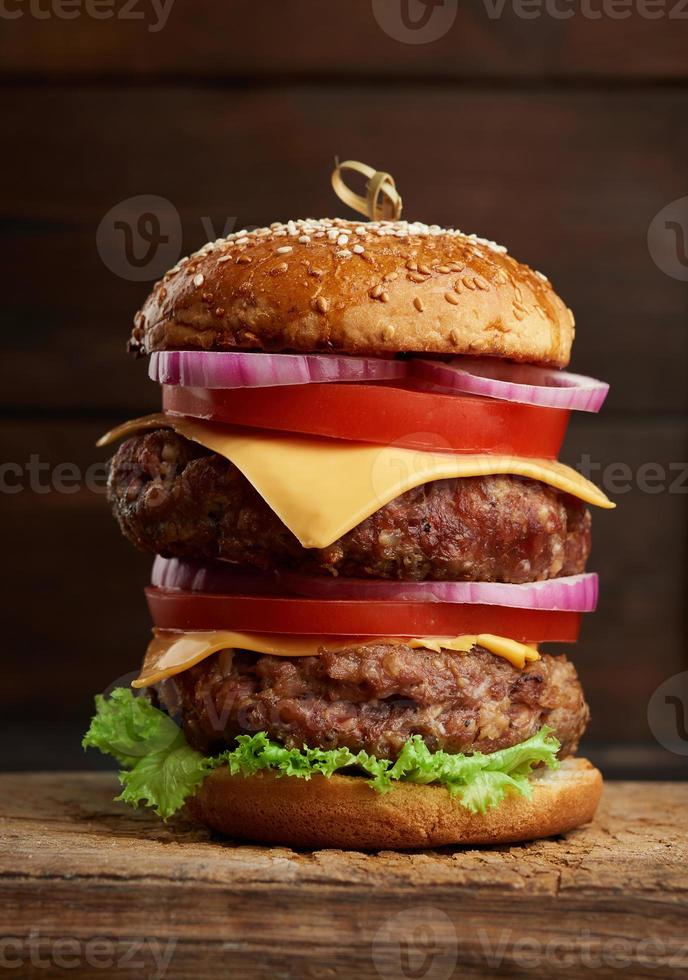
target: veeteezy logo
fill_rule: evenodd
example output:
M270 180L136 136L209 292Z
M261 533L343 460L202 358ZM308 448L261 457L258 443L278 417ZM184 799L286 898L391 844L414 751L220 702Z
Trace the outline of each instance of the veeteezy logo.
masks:
M375 20L385 33L393 39L405 44L418 44L431 43L446 35L454 23L458 10L458 0L372 0L372 10Z
M96 247L103 262L110 271L124 280L139 282L150 282L161 277L178 262L182 253L183 228L179 211L168 199L156 194L141 194L119 201L101 219L96 232ZM208 216L200 216L204 243L226 237L236 228L237 216L226 216L221 227Z
M565 21L577 17L587 20L624 20L634 16L650 21L659 19L678 20L688 19L688 0L482 0L482 7L488 19L494 21L506 16L526 21L548 18L557 21ZM389 37L406 44L423 44L435 42L448 33L457 18L458 0L372 0L372 12L377 23Z
M662 208L653 218L648 228L647 243L650 254L656 266L668 276L679 281L688 282L688 195L673 201Z
M688 756L688 671L683 671L664 680L657 688L649 700L647 713L648 723L653 735L659 744L672 753L683 756Z
M401 911L385 919L373 937L372 946L372 959L374 967L381 978L423 978L427 980L450 980L454 975L457 962L457 934L453 922L442 909L429 906L418 906Z
M147 32L158 33L166 26L175 0L0 0L0 19L15 20L25 17L40 21L53 19L66 20L74 20L83 17L98 20L145 21Z
M667 19L674 20L688 19L688 0L482 0L484 10L491 20L499 20L506 12L522 20L533 20L546 17L556 20L568 20L576 16L589 20L625 20L634 15L647 20Z

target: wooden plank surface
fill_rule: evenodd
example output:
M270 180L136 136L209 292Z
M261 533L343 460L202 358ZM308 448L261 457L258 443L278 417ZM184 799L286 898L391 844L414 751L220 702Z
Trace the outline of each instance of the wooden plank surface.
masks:
M154 817L113 803L114 776L65 774L0 776L0 951L21 965L23 977L63 976L56 959L69 957L83 978L104 976L102 965L94 965L94 939L100 939L100 964L110 957L122 960L117 976L161 975L161 962L167 978L325 978L539 976L681 977L688 968L688 879L687 784L608 784L596 822L565 837L512 847L411 853L303 852L210 840L206 832L180 820L165 826Z
M209 0L174 0L155 5L140 0L100 4L102 20L88 15L89 3L65 4L66 15L49 15L51 4L34 2L42 15L0 19L0 63L5 74L73 75L77 73L142 78L163 75L216 78L281 76L357 76L478 79L586 78L684 79L688 69L685 11L680 0L648 4L649 16L641 2L613 3L608 0L590 0L584 8L578 3L525 3L522 17L519 0L450 0L432 5L409 0L329 1L325 12L321 0L263 0L257 17L255 4L248 0L219 3ZM10 15L23 5L6 3ZM425 29L404 26L408 24L428 22Z

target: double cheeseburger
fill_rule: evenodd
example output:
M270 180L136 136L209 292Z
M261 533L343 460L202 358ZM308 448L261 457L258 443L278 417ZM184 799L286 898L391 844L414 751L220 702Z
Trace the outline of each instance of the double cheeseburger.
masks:
M233 234L184 259L156 285L135 319L129 350L150 357L150 376L162 385L162 413L126 423L100 442L120 442L110 466L109 500L122 532L136 547L156 557L147 599L155 629L134 685L101 698L84 744L112 754L121 763L122 799L168 817L182 807L215 831L237 838L307 847L397 848L518 841L564 832L592 819L601 794L601 773L574 753L590 716L574 666L561 651L577 638L581 615L596 605L597 577L589 573L590 505L613 506L597 488L557 459L571 410L598 411L607 385L565 372L574 334L573 317L546 280L490 241L422 223L306 219Z

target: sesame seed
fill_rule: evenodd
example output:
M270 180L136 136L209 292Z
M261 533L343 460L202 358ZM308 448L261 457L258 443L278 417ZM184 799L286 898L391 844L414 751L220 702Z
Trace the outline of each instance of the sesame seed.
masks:
M384 291L380 294L379 298L381 302L385 303L389 302L389 293L385 291Z
M415 297L413 301L414 306L418 312L423 312L424 308L423 302L419 297Z
M480 276L476 276L474 281L479 290L484 291L488 291L490 287L488 282Z
M237 264L248 264L252 262L252 258L247 255L241 255L236 259Z
M335 252L336 257L348 258L353 254L349 249L341 249Z
M453 305L458 305L460 301L458 297L455 293L451 292L446 292L444 295L445 300L449 303Z
M471 277L467 276L463 276L461 281L465 287L471 290L475 290L476 288L475 280Z
M418 284L423 283L427 281L427 277L423 275L419 272L410 272L407 276L408 279L413 282Z
M277 254L286 254L291 252L292 250L292 246L283 246L279 247L275 250Z
M399 273L397 272L390 272L384 276L384 281L386 282L390 282L395 281L398 277Z
M353 252L357 254L363 254L365 250L363 246L359 244L355 244L353 247Z
M274 267L270 272L274 274L285 272L288 270L288 264L285 262L283 262Z
M202 286L205 280L204 275L199 273L200 274L195 275L193 280L194 286L198 287Z
M320 313L324 314L328 310L329 304L326 298L322 296L318 296L315 300L315 307Z
M502 270L490 254L504 254L504 247L475 235L467 235L458 229L425 224L421 222L391 221L352 222L345 219L310 218L292 219L284 223L276 221L265 227L248 230L243 229L204 245L189 258L183 258L162 278L168 278L186 270L192 279L197 270L193 263L220 249L219 261L236 261L236 254L229 256L222 254L235 244L242 248L249 248L261 242L265 243L289 236L303 244L309 244L308 240L328 238L342 250L341 258L348 257L344 254L347 244L354 254L363 255L362 248L349 244L352 236L360 237L361 241L370 241L370 236L393 237L398 241L419 240L441 236L456 243L458 253L463 253L464 262L450 261L441 256L437 258L445 264L433 267L438 274L461 273L470 257L479 257L483 262L487 260L492 268L489 278L484 280L489 285L499 283ZM398 256L398 262L405 263L410 272L430 276L433 272L429 265L417 265L416 260L402 254ZM465 288L484 289L481 284ZM536 277L544 282L546 278L540 274ZM473 277L482 281L482 277Z
M452 329L449 333L449 339L455 346L459 344L460 336L456 329Z
M381 333L382 340L389 341L393 338L395 333L395 329L393 325L386 325L383 329Z
M378 284L370 290L370 296L375 299L379 298L383 292L383 288L381 284Z

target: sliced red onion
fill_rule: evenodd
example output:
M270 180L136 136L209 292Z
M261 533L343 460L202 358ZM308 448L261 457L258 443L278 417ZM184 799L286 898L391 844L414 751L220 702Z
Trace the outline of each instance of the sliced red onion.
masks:
M156 555L151 574L151 585L162 588L189 591L259 595L283 595L283 591L280 587L275 575L226 562L216 561L205 563L174 558L168 559Z
M589 612L595 609L598 596L598 575L591 573L563 577L534 583L518 584L475 582L410 582L352 579L284 572L272 574L243 569L230 563L214 562L205 564L174 559L165 559L159 556L154 561L151 584L158 587L217 593L291 595L312 598L339 600L413 601L417 602L495 605L517 608L579 612Z
M595 610L598 594L598 576L593 573L565 577L533 583L517 584L479 582L409 582L337 578L280 573L279 580L285 592L310 598L391 601L440 602L462 604L496 605L517 608L587 612Z
M207 388L265 387L333 382L360 382L402 379L408 374L407 362L388 358L362 358L324 354L278 354L220 351L194 351L155 351L150 357L149 376L152 380L165 384Z
M453 391L460 391L508 401L522 402L552 408L599 412L609 390L609 385L596 379L559 370L523 364L514 364L496 359L466 358L457 358L447 362L423 360L410 361L412 372L415 376Z

